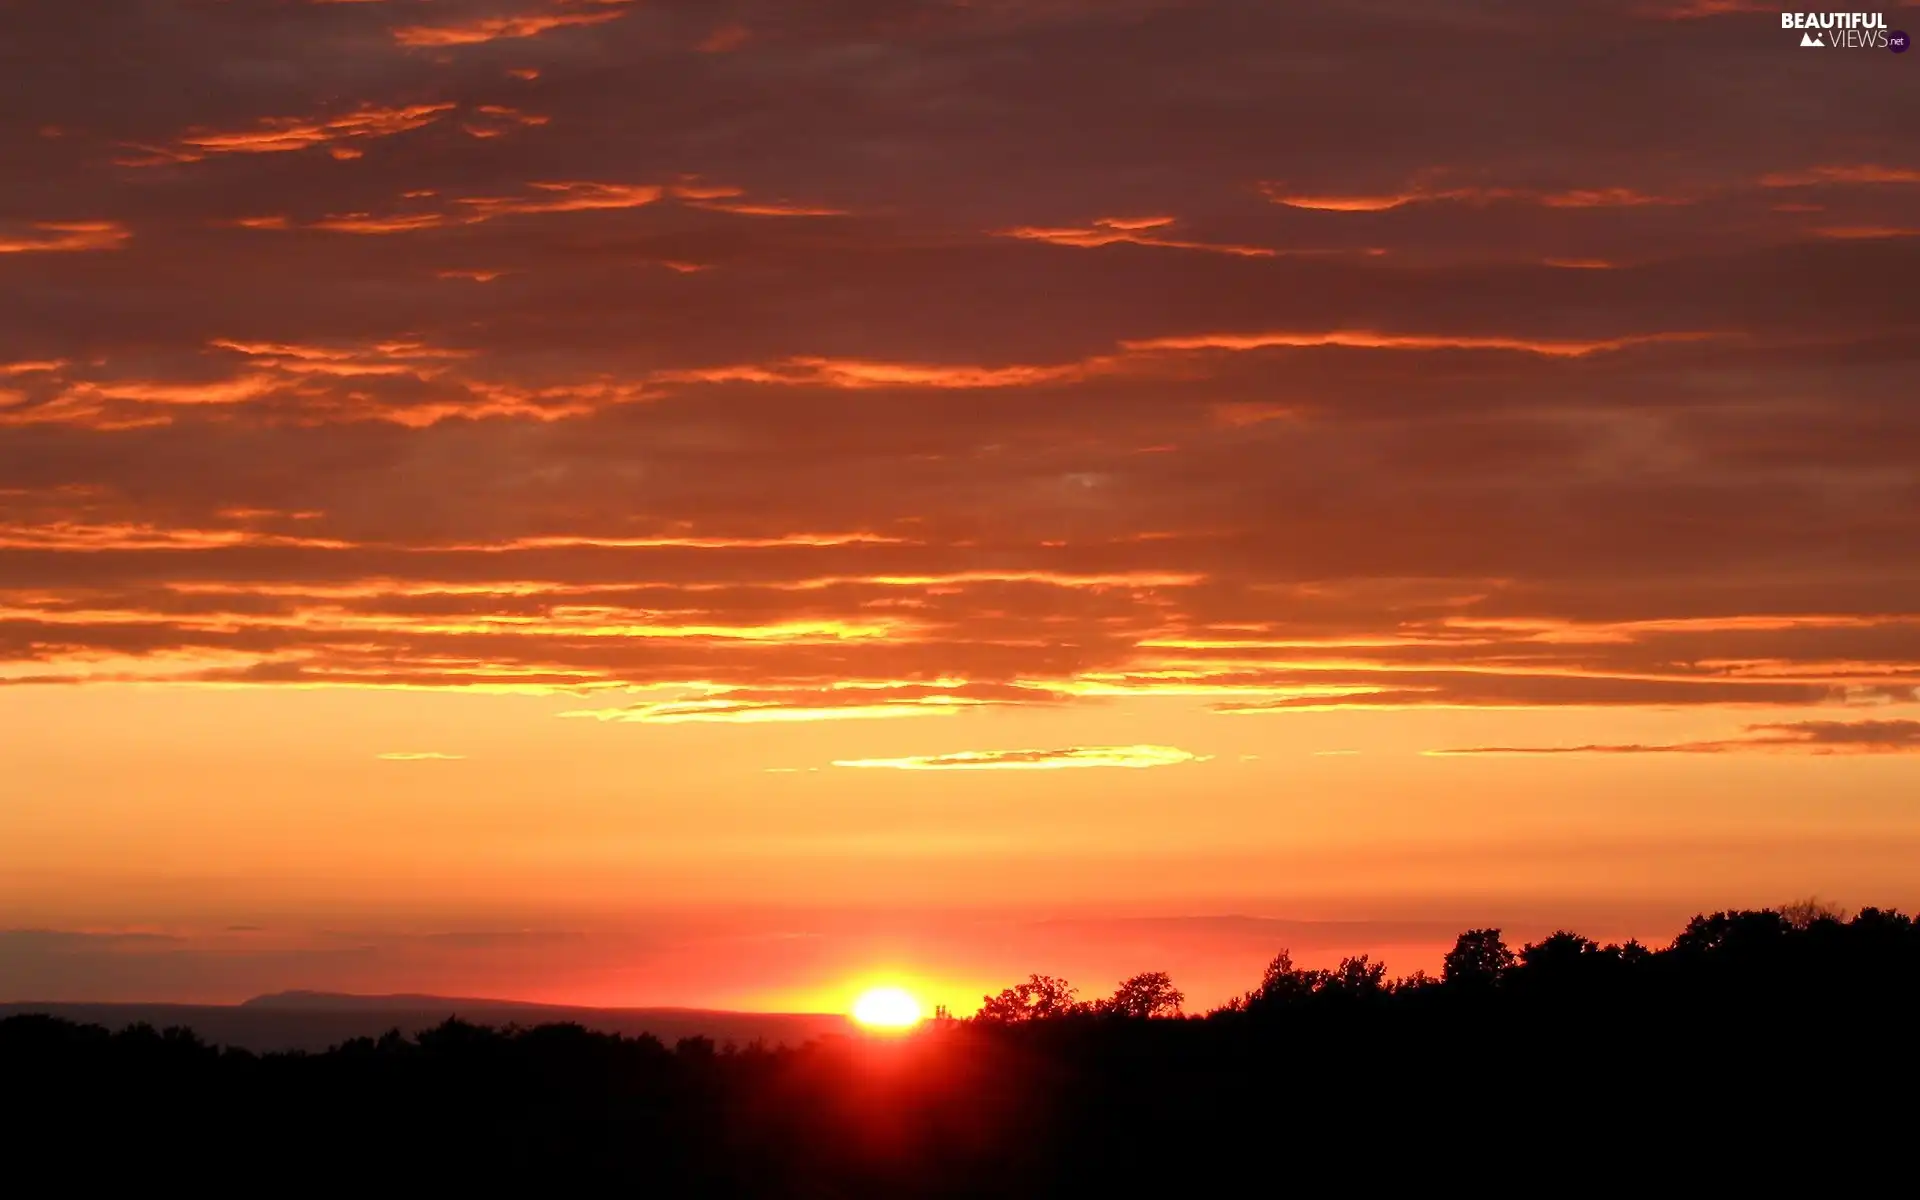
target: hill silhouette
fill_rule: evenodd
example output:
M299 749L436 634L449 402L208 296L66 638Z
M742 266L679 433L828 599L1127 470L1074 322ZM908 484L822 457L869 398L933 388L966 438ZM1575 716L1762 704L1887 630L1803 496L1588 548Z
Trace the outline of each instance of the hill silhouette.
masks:
M582 1007L473 997L448 997L429 994L365 994L339 993L305 990L290 990L256 996L242 1002L238 1007L303 1010L354 1011L452 1007L459 1009L495 1008L521 1008L560 1011L576 1010Z
M421 994L369 995L307 991L290 991L254 997L237 1005L192 1005L127 1003L23 1002L0 1004L0 1016L44 1014L115 1029L136 1025L190 1028L207 1043L262 1053L292 1051L319 1052L356 1038L376 1037L396 1028L409 1037L456 1017L476 1024L531 1026L569 1022L591 1031L635 1037L648 1034L670 1044L682 1038L705 1036L720 1042L797 1045L828 1034L848 1031L848 1020L841 1014L747 1012L677 1007L600 1008Z
M0 1076L21 1104L4 1124L16 1173L58 1167L74 1180L236 1186L297 1179L303 1186L568 1191L613 1187L658 1195L822 1197L1268 1194L1312 1186L1377 1192L1392 1175L1468 1191L1797 1187L1845 1193L1906 1162L1917 1110L1910 1083L1920 1062L1920 927L1901 913L1869 908L1852 917L1803 906L1699 915L1664 948L1600 944L1565 930L1516 950L1493 928L1462 932L1440 976L1393 977L1361 955L1328 969L1299 968L1283 949L1243 996L1203 1016L1180 1016L1173 981L1151 971L1088 1003L1065 981L1037 975L987 1000L980 1016L897 1039L831 1035L784 1049L592 1031L575 1022L500 1028L451 1019L416 1034L357 1038L317 1055L217 1050L189 1029L136 1025L116 1032L43 1015L0 1019Z

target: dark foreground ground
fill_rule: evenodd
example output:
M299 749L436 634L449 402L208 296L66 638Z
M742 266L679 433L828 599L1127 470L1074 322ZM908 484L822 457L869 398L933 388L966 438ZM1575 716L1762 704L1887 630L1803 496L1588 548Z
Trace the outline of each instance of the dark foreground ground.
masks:
M1093 1014L939 1026L896 1040L829 1037L798 1049L721 1051L702 1039L667 1045L559 1024L509 1032L453 1022L417 1036L354 1041L323 1054L266 1055L212 1049L185 1032L109 1031L40 1016L0 1020L0 1082L8 1106L0 1137L8 1179L48 1181L42 1193L87 1194L111 1183L207 1192L319 1190L790 1197L1371 1194L1403 1185L1472 1192L1809 1190L1836 1195L1910 1187L1920 1061L1920 933L1905 917L1871 913L1796 929L1770 913L1701 918L1669 949L1655 953L1567 940L1507 958L1481 938L1438 980L1385 981L1363 969L1271 972L1243 1003L1200 1019L1145 1019Z

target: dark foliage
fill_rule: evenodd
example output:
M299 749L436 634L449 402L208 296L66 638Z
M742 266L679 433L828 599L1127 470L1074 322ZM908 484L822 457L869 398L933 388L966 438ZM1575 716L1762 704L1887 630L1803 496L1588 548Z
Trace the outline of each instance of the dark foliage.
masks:
M1375 1191L1387 1172L1477 1192L1795 1184L1841 1193L1900 1158L1914 1131L1913 1069L1920 1064L1920 927L1901 914L1868 908L1847 921L1825 911L1728 912L1695 918L1666 950L1599 944L1565 931L1511 953L1493 929L1463 933L1440 978L1392 979L1362 956L1331 970L1301 970L1282 952L1252 993L1205 1017L1168 1017L1179 997L1164 974L1135 976L1111 1000L1077 1005L1067 984L1040 976L1002 995L996 1019L941 1024L899 1039L832 1038L795 1049L621 1037L567 1025L496 1029L450 1021L415 1038L356 1039L322 1054L259 1055L207 1046L187 1030L105 1029L36 1016L0 1021L1 1142L10 1175L83 1194L120 1181L210 1192L422 1189L569 1195L589 1187L645 1195L825 1197L1272 1193L1309 1186Z

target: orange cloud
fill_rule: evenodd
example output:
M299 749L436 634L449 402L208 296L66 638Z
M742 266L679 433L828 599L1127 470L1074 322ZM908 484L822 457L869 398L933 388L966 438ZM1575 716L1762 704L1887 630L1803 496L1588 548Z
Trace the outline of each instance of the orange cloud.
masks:
M1920 227L1907 227L1863 224L1859 225L1831 226L1817 227L1814 232L1824 238L1847 240L1880 239L1920 236Z
M740 724L953 715L963 706L959 703L935 701L857 705L851 704L813 707L772 703L752 703L715 699L652 704L625 708L571 711L561 716L657 724L697 723L719 723Z
M526 113L511 107L499 105L479 105L473 111L475 116L461 125L463 131L476 138L486 139L498 137L517 129L547 125L551 119L544 115Z
M1496 619L1450 616L1439 622L1442 629L1498 634L1501 639L1568 645L1631 642L1645 634L1668 633L1772 632L1825 629L1863 629L1914 623L1918 618L1879 615L1861 616L1810 613L1688 618L1656 618L1630 621L1586 622L1515 618Z
M1843 164L1816 166L1796 171L1771 173L1762 177L1760 181L1763 186L1777 188L1832 184L1873 183L1920 183L1920 169L1870 164Z
M751 549L785 547L826 547L863 544L882 545L902 544L904 539L862 532L841 534L794 533L770 537L714 537L680 536L629 537L585 535L549 535L518 538L502 542L452 548L495 550L564 548L570 547L735 549Z
M1120 355L1099 355L1067 363L990 365L909 363L804 356L773 362L662 370L650 377L655 384L732 383L827 387L843 389L918 388L961 390L1025 387L1080 381L1129 369L1129 358L1205 350L1244 351L1269 349L1337 347L1378 350L1500 350L1557 358L1576 358L1643 345L1706 340L1722 335L1704 331L1637 334L1605 338L1537 338L1503 335L1398 334L1360 329L1188 334L1123 341ZM1236 402L1215 406L1216 419L1224 423L1253 423L1286 413L1284 407Z
M1291 208L1345 212L1379 212L1419 203L1454 202L1481 205L1503 202L1531 203L1553 208L1579 208L1665 206L1692 204L1692 197L1657 195L1619 186L1552 191L1523 188L1482 187L1412 187L1387 193L1333 194L1293 193L1274 183L1262 183L1261 190L1270 201Z
M456 197L452 208L379 214L362 211L330 214L307 227L356 234L390 234L482 223L505 216L628 209L653 205L669 195L690 207L742 215L787 217L844 215L844 210L830 207L732 199L743 195L739 188L687 184L667 185L574 181L532 181L524 194ZM667 263L676 270L703 270L698 264ZM435 192L408 192L404 198L429 198ZM277 221L270 226L254 218L253 228L286 227ZM528 118L524 123L539 123L542 119Z
M730 22L717 27L699 43L698 48L703 53L725 53L736 49L749 40L752 31L746 26L736 22Z
M1529 197L1548 207L1571 208L1664 206L1684 205L1693 202L1688 198L1650 194L1623 187L1590 188L1556 192L1534 193Z
M1430 195L1419 193L1395 193L1372 195L1339 195L1293 194L1279 191L1275 185L1266 184L1261 188L1273 202L1289 207L1314 210L1349 212L1375 212L1393 209L1421 200L1436 198Z
M1125 696L1205 697L1224 715L1369 709L1761 704L1874 704L1915 700L1920 668L1897 653L1911 638L1901 620L1830 616L1617 622L1617 631L1537 640L1553 623L1537 620L1459 627L1367 616L1357 595L1350 633L1290 637L1206 615L1220 597L1218 580L1164 582L1143 577L1004 572L821 574L810 557L848 549L885 556L895 548L826 538L771 559L753 538L570 539L530 538L495 544L374 543L246 529L185 529L72 522L6 529L11 548L102 553L111 571L115 552L173 551L165 604L147 594L33 589L4 594L0 620L45 630L36 640L54 646L193 646L220 653L229 642L255 648L251 666L208 668L180 659L173 678L217 682L575 691L611 687L671 688L692 693L571 714L640 723L753 723L948 715L984 705L1031 705ZM304 565L338 583L221 582L198 575L192 556L266 547L352 551L335 567L317 552ZM554 558L555 550L625 552L623 575L672 573L647 585L595 585L570 575L595 559ZM40 680L103 670L98 650L53 653L15 667ZM1806 651L1840 635L1850 647L1888 646L1888 657L1823 658ZM508 572L501 582L418 582L448 570L497 569ZM151 679L163 668L130 662L114 670ZM1772 660L1729 653L1751 643L1770 648ZM712 568L676 553L686 548L712 556ZM751 585L739 579L750 563L766 568ZM947 674L934 682L902 682L934 669ZM559 569L559 576L529 580L523 572ZM1055 654L1055 639L1078 645L1069 655Z
M605 6L599 11L560 11L479 18L464 22L439 25L418 25L395 28L392 36L401 45L418 48L441 48L471 45L500 40L532 38L555 29L596 25L619 19L624 13L612 5L624 4L627 0L598 0Z
M1710 338L1709 333L1663 333L1596 339L1561 339L1463 335L1388 334L1365 330L1338 330L1323 332L1280 331L1252 334L1209 334L1163 337L1122 343L1130 351L1249 350L1282 347L1347 347L1373 349L1482 349L1505 350L1555 357L1577 357L1644 344Z
M165 409L189 406L235 406L270 397L280 402L271 415L301 422L373 420L421 428L452 417L514 416L550 421L636 400L649 394L638 386L609 381L530 388L463 376L456 368L479 353L404 339L325 345L214 338L207 347L243 358L246 368L228 378L200 381L133 379L71 381L55 378L35 386L40 402L16 391L0 395L0 426L63 424L103 429L123 429L171 423ZM371 386L381 380L436 385L431 389ZM327 380L355 381L356 385L337 389ZM52 364L45 374L58 375L65 364Z
M130 401L158 405L231 405L253 400L273 390L279 384L271 375L250 374L223 380L187 383L130 380L107 383L85 382L72 385L69 394L77 398Z
M0 548L78 552L154 550L200 550L248 545L336 549L348 548L350 544L336 539L280 535L241 529L208 529L170 528L130 523L91 524L73 521L58 521L41 525L0 524Z
M439 373L447 361L473 357L472 351L446 349L408 341L390 341L361 346L334 347L280 343L250 342L216 339L210 345L248 357L260 366L297 375L313 374L338 376L405 375L427 378Z
M1885 754L1920 753L1920 720L1895 719L1850 721L1818 720L1746 725L1746 736L1721 740L1663 744L1596 744L1554 747L1482 747L1429 751L1428 755L1548 755L1571 754L1712 754L1746 752L1779 752Z
M801 722L955 715L964 709L1011 704L1057 703L1061 696L1042 687L957 681L928 684L881 681L843 680L827 686L811 688L739 688L705 689L710 693L697 698L645 703L621 707L571 711L561 715L611 721L659 724Z
M1145 768L1205 761L1211 756L1198 756L1178 748L1156 745L1077 747L1058 749L965 751L934 755L876 759L836 760L833 765L841 767L916 770L1052 769L1102 767Z
M967 389L1023 386L1076 378L1088 373L1084 363L1053 366L1010 365L1001 367L896 363L861 360L800 357L769 365L743 365L663 371L654 376L659 382L739 382L823 386L850 389L904 387Z
M411 232L457 225L471 225L511 215L623 209L645 206L659 200L665 189L654 185L632 185L579 181L562 182L536 182L528 185L533 194L518 196L475 196L455 199L458 210L381 214L362 212L331 214L308 227L335 232L377 235Z
M690 207L749 216L806 217L839 216L847 215L847 210L831 207L765 202L705 200L688 202Z
M741 200L745 190L734 186L702 183L695 179L687 179L669 188L673 197L690 207L746 215L775 216L846 216L845 210L823 206Z
M31 223L29 233L9 235L0 231L0 253L73 252L121 249L131 236L131 232L122 224L112 221L58 221Z
M1223 402L1213 406L1211 410L1216 423L1229 428L1243 428L1296 415L1296 410L1283 406L1257 402Z
M367 105L336 117L276 117L263 119L250 129L225 131L201 129L191 130L166 147L136 147L148 151L148 157L118 161L122 166L147 166L196 162L213 155L294 152L311 148L326 148L353 156L358 154L347 142L388 137L425 127L456 106L452 102L389 107Z
M380 759L390 761L456 761L465 759L465 755L429 751L425 752L387 752L376 755Z
M665 190L658 185L636 185L581 181L556 182L535 182L528 185L535 194L521 197L466 197L455 201L467 210L472 220L486 220L505 215L619 209L639 207L658 202Z
M999 231L998 236L1043 241L1059 245L1092 248L1121 243L1211 252L1238 256L1267 258L1276 256L1276 251L1266 247L1194 241L1165 237L1150 231L1166 228L1176 222L1174 217L1156 216L1137 218L1098 218L1090 226L1055 228L1025 226Z
M338 232L376 235L436 228L451 223L443 213L426 213L376 216L362 211L352 213L332 214L312 223L311 228Z

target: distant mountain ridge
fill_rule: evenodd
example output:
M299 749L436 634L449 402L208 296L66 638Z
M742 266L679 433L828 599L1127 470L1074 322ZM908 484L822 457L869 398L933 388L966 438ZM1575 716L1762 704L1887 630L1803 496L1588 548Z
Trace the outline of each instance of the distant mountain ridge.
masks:
M401 1011L428 1008L537 1010L556 1013L615 1012L678 1014L709 1013L731 1015L767 1015L742 1013L737 1010L714 1010L677 1006L656 1006L597 1009L587 1006L498 998L440 996L432 994L366 994L290 990L256 996L239 1003L239 1008L311 1011Z
M359 1037L378 1037L394 1028L409 1036L455 1017L478 1024L574 1023L596 1031L631 1036L649 1034L670 1045L685 1037L707 1037L719 1042L796 1045L851 1029L845 1015L825 1013L768 1013L680 1008L599 1008L496 999L449 997L421 994L365 995L292 990L258 996L236 1005L193 1005L160 1003L0 1002L0 1017L37 1012L114 1029L144 1023L158 1027L185 1026L208 1042L256 1051L321 1051Z

